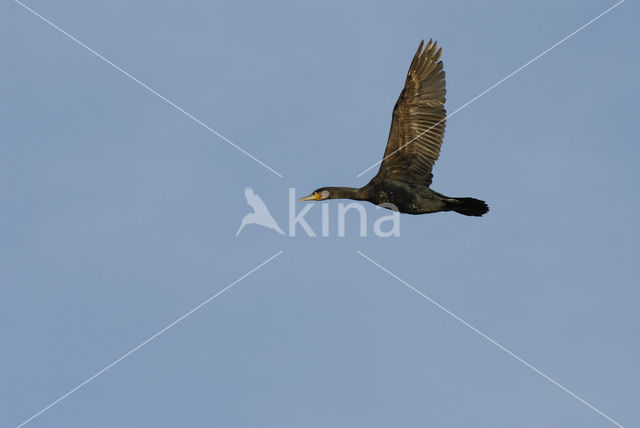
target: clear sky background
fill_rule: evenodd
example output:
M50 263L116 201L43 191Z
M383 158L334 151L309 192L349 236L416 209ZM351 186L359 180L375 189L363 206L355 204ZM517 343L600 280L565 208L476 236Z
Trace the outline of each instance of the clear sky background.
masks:
M629 0L449 120L432 187L451 196L474 196L488 201L492 212L480 219L449 213L401 217L401 238L359 237L356 215L349 217L346 238L336 238L337 202L330 203L332 238L309 238L299 229L295 239L252 225L235 238L242 217L249 211L242 190L251 185L283 228L287 229L289 186L304 194L324 185L364 185L375 173L355 176L382 156L395 103L419 40L433 38L441 43L447 79L447 108L449 113L609 7L614 1L556 2L358 2L60 1L28 0L28 5L284 175L276 176L10 0L0 2L0 341L0 427L14 427L281 249L282 255L31 422L33 427L401 427L610 427L614 425L355 253L360 250L625 426L639 426L640 342L640 180L638 134L640 6ZM320 231L320 206L307 216L313 228ZM380 212L369 204L370 228Z

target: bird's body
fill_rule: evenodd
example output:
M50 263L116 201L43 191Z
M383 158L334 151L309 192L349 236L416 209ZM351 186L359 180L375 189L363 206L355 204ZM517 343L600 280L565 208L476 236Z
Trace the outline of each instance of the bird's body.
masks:
M405 85L393 110L393 117L387 146L378 173L368 184L361 188L335 187L326 187L318 189L299 201L334 199L342 198L368 201L380 206L411 214L421 214L445 211L452 211L471 216L481 216L489 210L485 202L472 198L455 198L445 196L431 189L433 165L439 156L446 121L445 100L445 77L442 61L439 61L442 50L430 40L426 47L422 41L409 69Z
M388 204L395 205L399 211L410 214L422 214L443 211L446 205L441 195L430 189L427 185L402 181L393 179L376 179L373 184L369 185L372 189L372 199L376 205Z
M445 211L455 211L462 214L476 216L482 214L472 214L476 212L486 212L486 203L473 198L462 198L448 197L430 189L427 185L392 179L381 179L375 176L372 181L362 188L334 187L326 187L318 190L327 191L333 196L329 199L341 199L364 200L382 207L409 214L424 214Z

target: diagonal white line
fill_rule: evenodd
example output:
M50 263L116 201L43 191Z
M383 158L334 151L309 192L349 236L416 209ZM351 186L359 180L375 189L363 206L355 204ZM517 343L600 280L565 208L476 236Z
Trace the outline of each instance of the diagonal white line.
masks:
M433 304L461 323L475 332L517 360L556 386L564 391L605 418L619 427L624 428L623 426L574 393L569 390L547 375L536 368L490 337L467 322L440 304L417 289L413 286L396 275L357 249L357 253L370 262Z
M281 178L284 178L281 174L248 152L244 149L201 121L197 118L162 95L121 68L82 42L59 27L18 0L13 1L21 6L79 45L86 49L105 62L126 76L131 79L150 92L157 96L168 104L176 109L235 148Z
M624 2L626 0L621 0L609 8L571 33L547 49L536 56L532 59L509 74L473 98L468 101L441 120L418 135L379 161L375 163L357 175L358 178L376 166L380 164L385 160L429 131L444 121L450 118L460 111L486 94L510 78L567 40Z
M283 253L283 250L275 254L237 279L215 294L207 299L203 302L186 313L179 318L156 333L123 355L93 375L74 388L69 391L17 426L19 428L25 425L61 401L117 364L171 328L198 310L235 285Z

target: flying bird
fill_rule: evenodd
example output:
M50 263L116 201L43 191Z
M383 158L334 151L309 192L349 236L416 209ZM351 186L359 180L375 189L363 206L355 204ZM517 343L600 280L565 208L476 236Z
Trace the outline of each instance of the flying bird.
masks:
M241 222L241 224L236 234L237 237L244 227L249 224L257 224L268 228L274 230L280 234L284 235L284 233L270 213L264 202L259 196L255 194L251 188L246 188L244 192L246 200L249 206L255 211L246 215L245 215Z
M341 187L323 187L316 190L310 195L299 199L299 201L317 201L329 199L349 199L366 201L408 214L421 214L445 211L452 211L469 216L482 216L490 210L484 201L468 197L449 197L430 189L433 177L432 168L439 155L444 133L446 120L445 101L445 74L441 59L442 50L431 39L426 46L421 42L410 66L404 87L394 107L390 132L385 152L378 172L368 184L361 188Z

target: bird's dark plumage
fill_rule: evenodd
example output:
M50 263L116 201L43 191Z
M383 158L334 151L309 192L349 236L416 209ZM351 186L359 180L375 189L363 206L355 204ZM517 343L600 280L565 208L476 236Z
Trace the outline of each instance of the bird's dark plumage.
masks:
M441 58L442 49L437 49L437 44L430 41L426 46L421 42L409 69L404 87L394 108L390 132L382 163L378 175L387 178L415 181L430 185L432 177L431 171L434 163L438 159L443 138L446 120L445 101L445 75Z
M433 165L438 158L443 139L446 121L445 100L445 75L441 59L442 49L430 40L426 46L421 42L410 66L404 87L395 105L387 146L377 175L365 186L361 188L329 187L321 188L301 200L318 200L342 198L364 200L409 214L419 214L443 211L453 211L470 216L481 216L489 211L485 202L472 198L455 198L445 196L430 189Z

